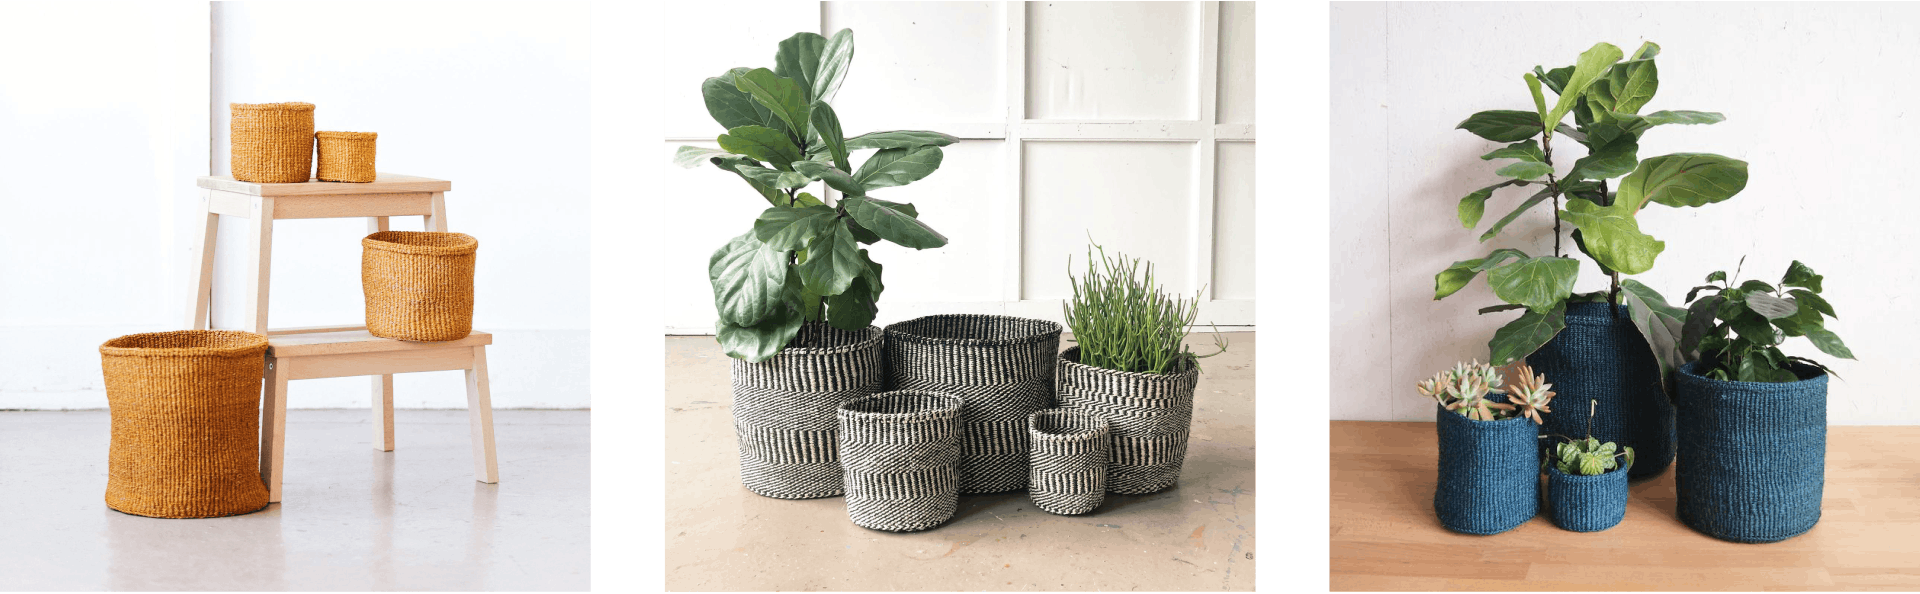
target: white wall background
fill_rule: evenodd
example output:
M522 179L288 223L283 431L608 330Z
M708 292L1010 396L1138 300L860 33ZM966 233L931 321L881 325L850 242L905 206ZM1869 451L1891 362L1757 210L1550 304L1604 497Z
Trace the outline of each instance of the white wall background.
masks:
M1539 206L1484 245L1477 236L1527 196L1518 190L1501 191L1488 203L1486 222L1468 231L1454 218L1458 198L1489 183L1498 164L1477 159L1495 144L1453 127L1468 114L1487 109L1532 109L1521 74L1536 65L1566 66L1596 41L1607 41L1630 51L1646 39L1661 44L1660 89L1648 108L1720 111L1728 120L1712 126L1664 126L1645 134L1639 154L1643 157L1686 151L1714 152L1750 162L1750 182L1735 199L1697 209L1648 208L1639 217L1643 231L1668 243L1653 271L1636 277L1676 301L1708 273L1747 260L1742 277L1775 281L1794 258L1826 275L1824 295L1842 316L1828 323L1862 360L1834 360L1796 338L1784 350L1828 363L1845 379L1830 384L1829 420L1833 424L1920 424L1920 405L1908 381L1920 368L1911 351L1911 337L1920 335L1920 317L1910 311L1920 283L1911 229L1920 207L1902 181L1915 157L1910 140L1920 133L1920 116L1913 107L1920 81L1903 76L1920 47L1910 24L1920 19L1920 7L1911 4L1335 3L1332 10L1332 382L1332 418L1339 420L1432 420L1430 407L1412 385L1457 360L1487 357L1486 342L1513 314L1476 315L1477 308L1498 303L1481 279L1444 301L1432 301L1433 274L1453 262L1511 246L1534 254L1551 252L1551 211ZM1607 280L1583 257L1578 292L1604 288ZM1576 142L1555 142L1562 173L1584 152Z
M1059 320L1069 254L1083 267L1088 234L1108 248L1151 260L1170 290L1190 293L1208 287L1199 321L1240 326L1253 325L1254 8L1249 2L1033 2L796 2L754 6L755 19L727 18L742 7L719 2L667 6L664 47L697 48L667 62L662 86L666 138L657 154L664 181L660 201L674 218L660 226L666 245L689 246L687 253L661 254L666 332L711 333L714 317L706 254L749 227L764 205L740 180L715 168L682 169L669 162L680 145L712 146L721 129L707 114L697 89L701 81L737 66L771 67L777 43L797 31L855 30L856 52L850 73L834 104L848 136L888 129L932 129L958 136L936 174L884 196L918 206L924 220L951 239L946 247L916 252L886 243L875 247L874 256L888 271L877 325L934 313L994 313Z
M85 2L0 4L0 55L34 57L0 61L0 238L0 409L105 407L97 344L120 334L178 328L190 293L188 253L198 199L194 176L228 173L227 103L315 102L318 129L379 132L379 170L447 179L451 229L481 238L475 327L495 333L489 359L495 407L587 408L588 7L586 2L544 2L535 11L518 2L403 3L385 2ZM274 327L353 323L363 319L358 270L364 219L277 221L270 305ZM464 408L459 371L397 375L396 407ZM241 226L224 224L216 273L215 326L237 327ZM369 400L366 379L297 381L291 407L364 407ZM394 220L396 229L419 229L417 217Z

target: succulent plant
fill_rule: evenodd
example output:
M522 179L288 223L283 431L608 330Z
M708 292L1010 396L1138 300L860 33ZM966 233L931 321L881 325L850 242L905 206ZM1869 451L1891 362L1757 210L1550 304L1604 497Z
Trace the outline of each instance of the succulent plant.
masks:
M1416 390L1423 395L1433 399L1444 408L1473 420L1491 421L1526 416L1540 422L1535 407L1543 405L1551 398L1552 392L1545 392L1544 375L1536 382L1530 377L1523 381L1530 391L1523 403L1508 397L1513 403L1491 401L1486 396L1493 394L1510 394L1503 377L1497 368L1480 362L1476 359L1470 363L1458 363L1451 369L1441 371L1431 378L1417 383ZM1542 408L1537 408L1538 412L1549 412ZM1530 374L1531 370L1523 367Z
M1536 375L1528 364L1523 363L1514 368L1518 378L1507 391L1509 401L1517 408L1517 415L1526 417L1538 424L1544 424L1544 420L1540 417L1540 413L1550 413L1549 404L1556 393L1550 390L1552 384L1546 382L1544 374Z
M1542 465L1551 464L1565 474L1590 476L1603 474L1617 468L1625 470L1630 468L1634 460L1634 451L1632 447L1621 448L1612 442L1601 442L1591 436L1591 424L1593 412L1597 411L1597 401L1590 401L1589 434L1585 439L1562 438L1567 440L1554 448Z

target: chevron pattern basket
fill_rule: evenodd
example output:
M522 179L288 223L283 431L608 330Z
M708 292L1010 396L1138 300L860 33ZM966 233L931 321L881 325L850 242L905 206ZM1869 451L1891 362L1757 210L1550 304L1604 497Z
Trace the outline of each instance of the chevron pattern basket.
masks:
M1660 386L1660 371L1649 346L1621 306L1619 317L1613 317L1609 303L1568 303L1565 321L1567 327L1547 344L1526 359L1535 372L1546 375L1558 393L1554 401L1578 405L1559 408L1545 418L1545 433L1564 435L1587 435L1589 400L1599 401L1590 431L1593 438L1636 449L1636 462L1629 472L1633 478L1658 474L1667 468L1674 456L1675 411Z
M833 496L843 492L841 467L838 458L836 409L845 402L878 392L882 381L884 335L879 328L870 326L861 331L846 331L821 323L808 323L780 354L760 363L732 360L733 408L742 484L754 493L773 498L800 499Z
M1750 543L1777 542L1811 531L1820 519L1824 485L1824 459L1827 431L1827 375L1814 367L1794 363L1793 370L1803 380L1790 383L1720 381L1700 376L1698 361L1676 370L1679 446L1675 475L1678 517L1701 533L1725 540Z
M1537 514L1540 505L1538 428L1531 420L1521 417L1495 421L1475 421L1435 404L1439 450L1437 482L1434 503L1437 516L1446 529L1468 534L1486 535L1504 532L1525 523Z
M1033 412L1053 407L1055 362L1062 326L1053 322L1005 316L956 314L927 316L887 326L887 388L891 390L924 390L960 396L967 403L962 422L963 455L960 488L962 493L993 493L1024 489L1028 486L1029 460L1027 417Z
M1123 372L1093 367L1079 362L1079 349L1076 345L1059 355L1057 400L1061 409L1083 412L1109 421L1112 441L1108 474L1108 492L1124 494L1143 494L1157 492L1173 485L1178 479L1185 457L1192 418L1193 398L1199 375L1198 367L1189 364L1183 372L1160 374Z
M1108 452L1111 445L1109 423L1103 418L1078 412L1056 409L1033 412L1028 419L1032 464L1028 491L1032 501L1040 510L1063 515L1076 515L1093 511L1105 500Z
M1548 499L1553 521L1563 529L1578 532L1594 532L1608 529L1623 521L1629 497L1628 472L1614 471L1598 475L1569 475L1550 465L1548 469Z
M923 391L892 391L856 399L839 406L838 415L840 463L845 473L845 500L850 520L861 527L891 531L914 531L932 528L952 517L957 507L961 448L959 425L963 400L954 396Z

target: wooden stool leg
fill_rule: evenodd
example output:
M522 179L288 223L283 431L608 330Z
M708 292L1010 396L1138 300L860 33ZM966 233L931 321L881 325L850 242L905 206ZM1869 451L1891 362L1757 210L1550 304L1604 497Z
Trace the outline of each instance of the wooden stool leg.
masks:
M393 374L372 376L373 397L372 404L373 448L380 451L391 451L395 450L393 406Z
M260 461L261 477L268 489L270 503L280 501L283 470L287 397L290 375L289 360L278 360L268 356L262 407Z
M189 330L209 328L211 289L219 216L211 210L211 190L201 189L203 217L198 220L200 242L194 243L191 252L192 281L194 286L194 297L189 307L186 326Z
M263 334L267 332L270 279L270 272L274 201L271 196L255 197L253 219L250 226L251 247L247 272L246 317L242 328L248 331Z
M498 473L485 351L485 346L473 347L473 366L466 370L466 379L470 425L473 445L476 479L484 483L498 483Z
M430 204L431 213L423 218L424 231L435 232L448 232L448 224L443 192L434 192Z

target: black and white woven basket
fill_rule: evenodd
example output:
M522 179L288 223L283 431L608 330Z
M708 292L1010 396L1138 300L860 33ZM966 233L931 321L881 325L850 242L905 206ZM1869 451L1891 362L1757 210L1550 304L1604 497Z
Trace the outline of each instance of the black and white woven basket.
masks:
M1029 459L1027 418L1032 412L1053 407L1055 362L1062 328L1059 323L1006 316L957 314L927 316L887 326L887 390L926 390L958 396L966 401L962 422L961 493L995 493L1027 488Z
M1189 363L1183 371L1163 374L1124 372L1089 366L1079 362L1080 347L1075 346L1059 355L1057 400L1060 408L1093 414L1109 420L1112 442L1107 482L1109 493L1144 494L1162 490L1177 482L1185 457L1192 418L1193 398L1199 375L1198 367Z
M803 499L843 494L842 471L838 459L836 410L842 403L880 391L883 373L883 331L872 325L861 331L846 331L821 323L807 323L781 353L758 364L736 359L732 361L733 407L742 483L748 489L763 496L785 499Z
M850 520L857 525L877 530L910 531L930 529L951 518L957 508L960 458L959 419L963 402L959 397L924 391L892 391L852 400L838 407L840 462L845 472L845 500Z
M1054 409L1035 412L1029 416L1029 434L1032 444L1032 462L1029 491L1030 498L1040 510L1063 515L1076 515L1093 511L1103 502L1106 489L1108 453L1111 446L1109 423L1104 418L1074 411Z

